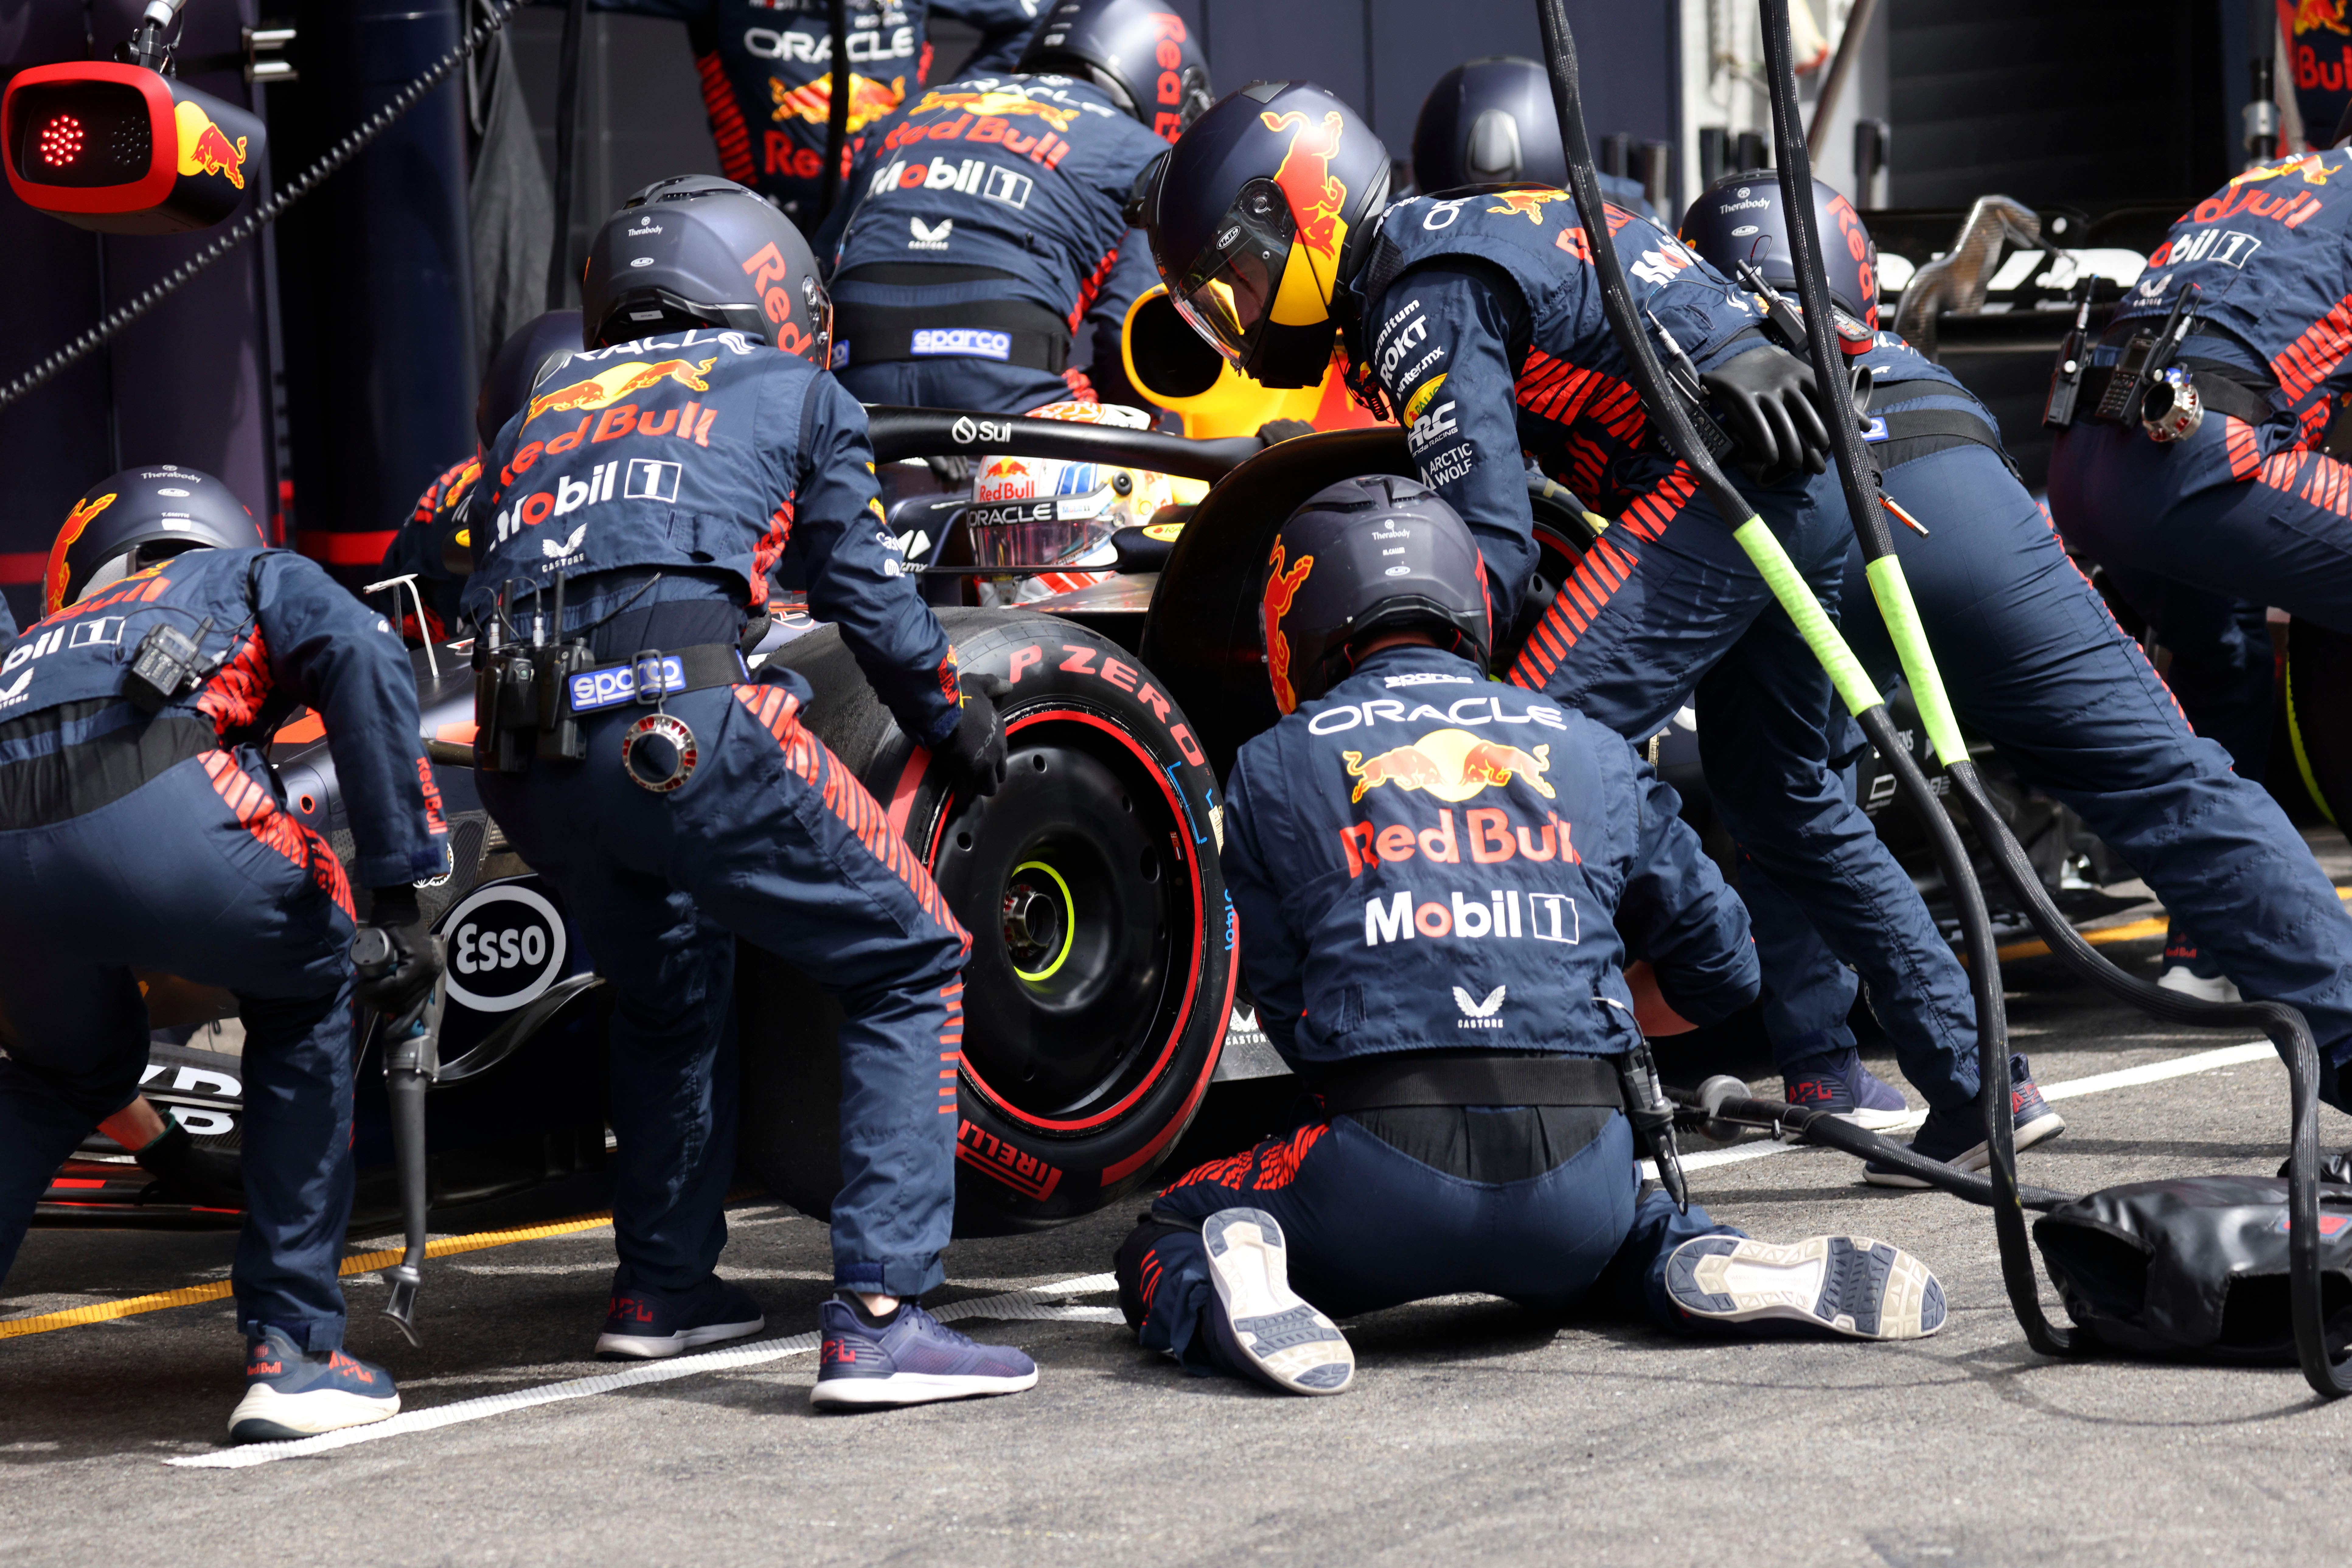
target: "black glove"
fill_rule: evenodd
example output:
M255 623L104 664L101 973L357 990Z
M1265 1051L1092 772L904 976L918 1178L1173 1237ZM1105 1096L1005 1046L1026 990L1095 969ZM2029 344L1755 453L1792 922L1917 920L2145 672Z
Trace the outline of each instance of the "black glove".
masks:
M1780 348L1767 347L1744 353L1700 376L1702 386L1723 418L1754 478L1776 479L1801 468L1815 475L1824 473L1831 452L1831 438L1814 401L1815 384L1811 368Z
M431 942L415 889L407 885L374 889L369 924L362 927L352 950L360 973L357 994L365 1005L396 1017L410 1011L426 996L441 972L441 962Z
M1314 434L1316 428L1310 422L1295 419L1276 419L1261 425L1256 433L1263 446L1270 447L1281 442Z
M966 688L958 723L938 748L948 763L952 783L959 791L970 795L992 795L1004 783L1008 769L1007 743L992 693L977 683Z

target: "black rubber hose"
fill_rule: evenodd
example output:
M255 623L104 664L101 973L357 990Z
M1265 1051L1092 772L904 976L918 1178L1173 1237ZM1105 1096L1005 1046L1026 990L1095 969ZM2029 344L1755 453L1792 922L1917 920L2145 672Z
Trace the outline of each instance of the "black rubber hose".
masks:
M842 177L841 163L847 138L851 93L849 62L847 57L847 0L829 0L828 28L831 59L825 164L823 174L819 209L808 230L813 233L822 225L839 200Z
M1785 1133L1800 1142L1832 1149L1907 1173L1936 1188L1981 1206L1994 1207L1999 1198L1990 1182L1926 1156L1829 1112L1802 1106L1750 1099L1727 1098L1708 1108L1689 1091L1669 1089L1667 1092L1678 1106L1677 1124L1690 1131L1700 1131L1712 1120ZM2073 1200L2072 1195L2042 1188L2021 1188L2020 1192L2024 1206L2043 1211Z
M507 23L526 0L492 0L492 10L447 53L375 112L339 141L330 151L224 234L72 341L0 388L0 408L5 408L105 343L110 338L285 212L394 122Z
M553 226L547 268L545 310L555 310L564 307L569 281L572 215L577 174L576 151L579 129L581 58L585 25L586 0L568 0L560 47L556 125L557 159L553 199Z

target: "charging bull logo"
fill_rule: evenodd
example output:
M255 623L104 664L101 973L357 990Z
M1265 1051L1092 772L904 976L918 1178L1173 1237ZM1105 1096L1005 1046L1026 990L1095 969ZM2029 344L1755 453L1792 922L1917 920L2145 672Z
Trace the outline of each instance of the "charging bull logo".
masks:
M2293 15L2294 33L2299 37L2306 32L2324 29L2340 35L2352 36L2352 26L2347 26L2344 18L2345 0L2296 0Z
M655 386L666 380L698 392L709 390L705 376L717 362L715 357L696 363L679 357L656 362L627 362L606 370L595 376L535 397L530 405L526 424L546 413L601 409L634 394Z
M1029 465L1019 458L1005 457L991 458L982 468L975 482L974 501L982 504L1033 499L1036 494L1036 479Z
M934 110L960 111L979 118L1028 115L1041 118L1057 132L1066 132L1079 117L1081 110L1035 102L1019 91L986 90L978 92L929 90L910 112L910 119Z
M1297 700L1290 680L1290 651L1280 627L1280 618L1290 611L1297 592L1312 570L1316 557L1305 555L1286 571L1284 564L1285 548L1278 541L1274 548L1263 603L1265 637L1270 680L1280 711L1286 714L1295 710Z
M117 500L117 493L110 492L90 501L77 504L70 511L51 549L44 576L42 613L50 615L64 605L69 586L68 552L91 521Z
M770 85L773 105L772 119L778 123L796 120L822 125L829 123L831 82L829 75L795 89L788 89L782 79L771 78ZM905 78L897 78L887 84L853 73L849 77L849 110L847 128L852 133L895 111L904 98Z
M1402 790L1424 792L1441 800L1457 804L1475 797L1489 786L1506 786L1516 777L1521 778L1548 800L1556 796L1544 776L1549 768L1549 743L1528 750L1483 739L1464 730L1449 728L1431 731L1418 741L1370 756L1351 750L1341 753L1348 775L1358 782L1349 800L1360 801L1370 789L1391 784Z
M1496 199L1501 204L1486 209L1489 214L1524 216L1539 228L1545 220L1544 207L1553 202L1572 200L1567 192L1551 189L1526 189L1497 193Z
M203 174L224 175L240 191L246 186L242 173L248 138L241 137L232 143L202 108L191 101L180 101L174 110L177 131L177 173L184 177Z
M1261 122L1272 132L1290 132L1291 142L1273 179L1287 200L1297 228L1270 315L1277 325L1318 325L1328 318L1327 284L1336 286L1339 258L1349 226L1339 216L1348 195L1348 186L1329 173L1329 161L1341 146L1345 121L1336 110L1326 112L1319 126L1311 128L1306 116L1297 111L1260 112Z

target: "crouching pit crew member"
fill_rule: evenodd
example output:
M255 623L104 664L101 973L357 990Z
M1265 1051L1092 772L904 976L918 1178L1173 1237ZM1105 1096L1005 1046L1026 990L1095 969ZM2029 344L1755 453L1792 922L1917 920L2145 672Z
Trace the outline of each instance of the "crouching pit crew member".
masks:
M842 203L814 240L830 261L842 384L866 403L1024 412L1076 395L1137 405L1143 399L1124 381L1122 324L1137 296L1153 282L1148 247L1130 236L1124 210L1139 175L1211 101L1205 59L1182 20L1151 0L1062 0L1040 26L1013 77L978 76L930 90L866 132ZM1092 377L1071 368L1074 333L1090 330Z
M1261 1026L1317 1098L1297 1128L1243 1154L1199 1167L1162 1192L1117 1256L1121 1304L1142 1342L1202 1375L1223 1371L1305 1394L1340 1392L1354 1375L1349 1347L1330 1320L1457 1291L1495 1294L1547 1312L1597 1297L1674 1328L1784 1321L1863 1339L1911 1339L1936 1331L1946 1317L1940 1285L1916 1258L1864 1237L1827 1237L1769 1247L1640 1184L1631 1110L1658 1101L1625 966L1648 964L1662 1002L1688 1021L1717 1021L1754 998L1759 980L1745 913L1678 815L1678 801L1616 733L1538 693L1486 680L1491 633L1482 562L1471 533L1448 506L1414 480L1383 477L1344 481L1313 496L1284 526L1267 567L1262 635L1281 721L1243 746L1229 784L1223 858Z
M1318 379L1339 332L1357 388L1393 405L1423 480L1453 505L1481 543L1497 621L1516 626L1537 556L1526 458L1614 521L1532 625L1510 677L1640 742L1696 696L1705 734L1732 730L1771 763L1769 780L1715 802L1745 848L1800 903L1840 958L1862 973L1907 1077L1928 1098L1933 1126L1981 1128L1974 1006L1966 977L1913 884L1832 770L1830 729L1845 727L1828 678L1769 587L1693 479L1653 433L1605 318L1589 240L1566 194L1533 186L1383 205L1390 160L1358 114L1318 87L1259 82L1223 100L1185 133L1142 198L1156 259L1181 310L1233 363L1271 387ZM1742 492L1830 612L1835 613L1852 534L1806 365L1765 338L1749 298L1656 225L1611 206L1604 215L1644 322L1696 425L1737 468Z
M5 1275L45 1185L86 1132L132 1107L148 1058L149 1025L135 972L163 972L233 992L244 1024L242 1157L245 1220L232 1274L239 1325L247 1342L247 1391L229 1419L235 1441L277 1440L381 1420L400 1409L389 1373L343 1352L346 1310L338 1273L352 1195L353 1000L396 1013L423 996L437 974L413 883L448 868L439 795L421 752L415 681L404 646L386 623L300 555L264 548L257 524L215 477L160 465L121 472L83 494L53 546L44 580L44 613L0 661L0 879L8 888L0 930L0 1276ZM322 716L358 849L352 873L373 891L369 919L389 935L399 962L383 978L358 983L350 952L359 928L347 872L326 841L287 811L259 747L298 704Z
M599 1354L652 1358L759 1331L765 1321L748 1293L717 1277L737 1139L733 957L739 934L815 975L841 1001L843 1185L831 1215L837 1294L820 1308L824 1342L816 1405L903 1404L1027 1389L1037 1375L1029 1358L945 1330L913 1299L939 1284L950 1226L964 931L875 801L800 720L811 689L789 671L751 682L737 650L776 585L807 590L812 614L838 626L867 679L909 735L947 758L960 792L992 794L1004 774L1005 740L987 696L961 697L953 652L883 529L864 413L824 371L830 315L806 246L788 221L753 194L717 178L688 177L648 186L593 241L583 288L587 350L553 368L504 429L484 467L497 487L478 523L465 610L482 630L478 751L484 803L529 862L560 889L616 1000L610 1033L617 1268ZM552 700L502 698L515 669L538 671Z

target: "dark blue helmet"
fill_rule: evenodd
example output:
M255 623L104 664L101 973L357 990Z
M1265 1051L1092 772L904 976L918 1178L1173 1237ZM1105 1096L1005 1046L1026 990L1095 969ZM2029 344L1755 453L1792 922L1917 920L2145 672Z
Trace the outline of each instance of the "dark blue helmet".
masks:
M1680 227L1679 239L1728 278L1737 280L1738 263L1750 262L1772 287L1796 300L1797 286L1788 238L1788 222L1777 175L1769 169L1721 176L1687 209ZM1878 326L1876 252L1873 239L1852 205L1836 189L1817 179L1814 183L1814 216L1832 304L1858 327L1874 335Z
M50 550L44 576L41 612L45 616L75 603L93 590L186 551L206 548L263 548L268 542L251 514L220 479L202 471L169 464L152 464L121 470L89 489L75 503Z
M658 182L633 195L592 240L582 287L584 347L604 347L667 331L705 327L739 331L825 369L831 362L832 308L809 246L791 220L751 190L716 176L688 175Z
M1547 76L1536 61L1507 56L1473 59L1443 75L1424 100L1414 130L1412 154L1414 181L1423 193L1439 193L1460 186L1527 183L1565 189L1569 172Z
M1141 123L1171 142L1213 104L1206 58L1198 41L1171 6L1158 0L1061 0L1037 26L1016 67L1022 73L1055 73L1091 82Z
M547 360L580 352L583 345L583 313L575 309L544 312L509 335L495 354L482 380L476 412L477 429L482 451L487 453L495 444L499 430L525 403L541 377Z

